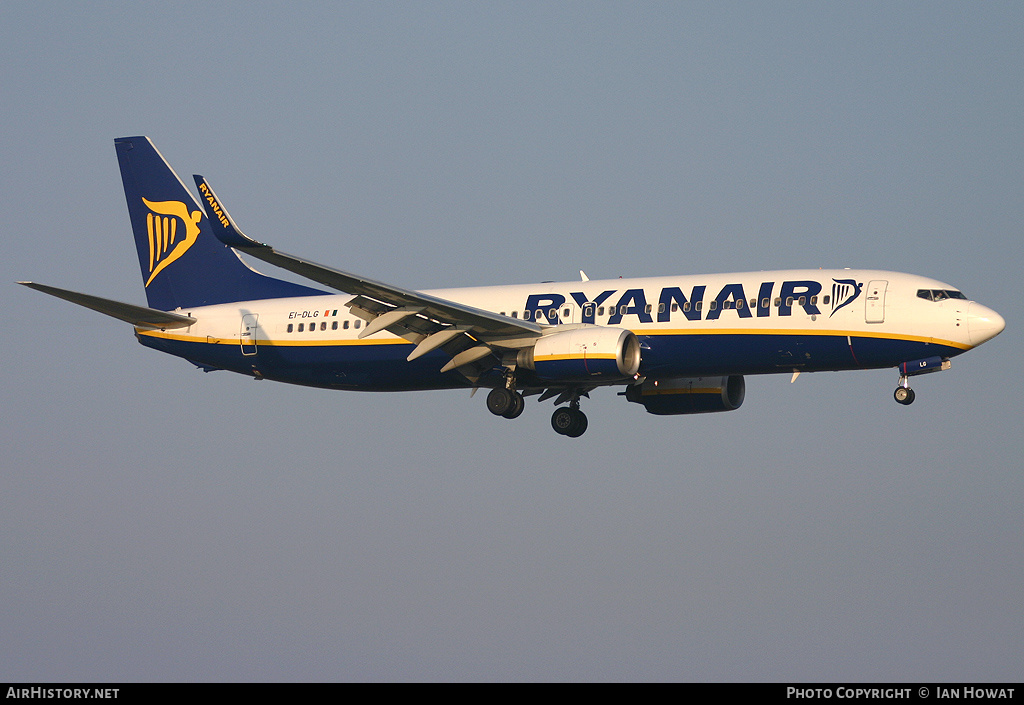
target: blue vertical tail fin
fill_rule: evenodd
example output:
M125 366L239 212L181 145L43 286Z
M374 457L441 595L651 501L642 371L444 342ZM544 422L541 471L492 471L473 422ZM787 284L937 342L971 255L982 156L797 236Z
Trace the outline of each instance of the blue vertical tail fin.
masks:
M191 193L148 138L140 136L115 139L115 144L149 307L166 311L230 302L323 294L319 290L262 275L245 264L232 249L225 246L213 235L208 218Z

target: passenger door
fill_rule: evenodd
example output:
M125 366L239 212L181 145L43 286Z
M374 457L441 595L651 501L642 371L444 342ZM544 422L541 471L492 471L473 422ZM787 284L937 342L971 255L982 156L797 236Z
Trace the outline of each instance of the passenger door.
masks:
M865 319L866 323L884 323L884 311L885 297L887 286L887 281L883 280L876 280L868 282L865 304Z

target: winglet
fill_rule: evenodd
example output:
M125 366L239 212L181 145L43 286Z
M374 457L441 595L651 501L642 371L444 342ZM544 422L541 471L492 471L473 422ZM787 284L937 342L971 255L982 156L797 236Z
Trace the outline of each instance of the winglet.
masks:
M194 174L194 179L200 194L202 203L210 222L214 235L225 245L236 248L266 248L270 246L249 238L242 233L221 203L203 176Z

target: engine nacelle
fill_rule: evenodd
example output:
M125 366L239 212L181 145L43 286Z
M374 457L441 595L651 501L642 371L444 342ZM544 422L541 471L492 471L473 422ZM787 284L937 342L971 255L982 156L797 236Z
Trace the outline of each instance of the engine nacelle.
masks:
M743 376L735 375L726 377L673 378L656 380L647 379L642 384L628 387L625 394L628 401L643 404L648 413L662 415L692 414L735 410L741 406L745 395L745 382Z
M637 374L641 360L640 344L635 334L625 329L589 325L541 337L533 347L521 350L517 358L517 365L535 372L538 377L545 380L611 380L626 379Z

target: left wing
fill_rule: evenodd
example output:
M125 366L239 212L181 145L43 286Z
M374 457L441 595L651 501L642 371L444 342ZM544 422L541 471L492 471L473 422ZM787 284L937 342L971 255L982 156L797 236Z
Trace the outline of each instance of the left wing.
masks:
M224 244L251 256L343 292L357 295L346 306L369 323L359 336L366 337L384 329L418 345L409 356L410 361L440 347L453 359L442 369L458 369L472 379L473 367L478 367L492 353L501 361L503 352L531 346L547 327L528 321L512 318L456 302L401 288L328 267L285 253L245 236L235 224L205 179L195 174L195 181L215 235Z

